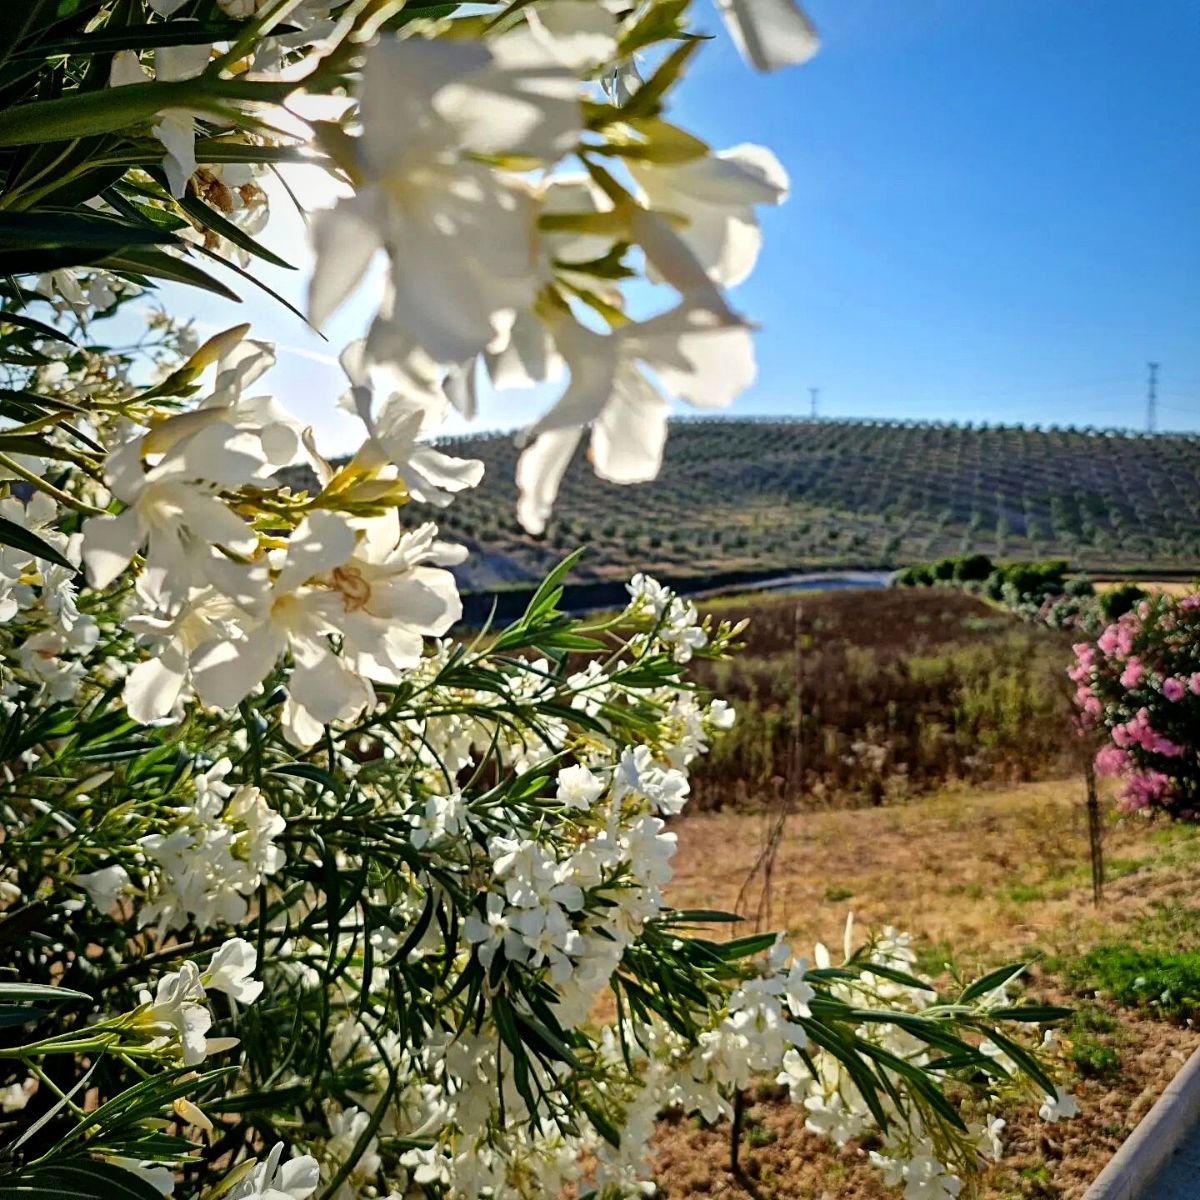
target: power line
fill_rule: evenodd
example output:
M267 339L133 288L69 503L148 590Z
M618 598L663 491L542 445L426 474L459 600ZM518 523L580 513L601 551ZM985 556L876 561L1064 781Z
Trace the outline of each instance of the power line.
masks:
M1147 409L1146 432L1151 433L1155 432L1156 422L1157 390L1157 375L1160 364L1156 362L1148 362L1149 376L1147 390Z

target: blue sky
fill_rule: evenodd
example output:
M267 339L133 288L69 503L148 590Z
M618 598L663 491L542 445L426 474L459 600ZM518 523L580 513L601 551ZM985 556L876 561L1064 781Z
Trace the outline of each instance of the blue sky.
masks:
M1200 93L1195 73L1200 50L1200 5L1186 0L812 0L808 7L822 34L822 52L806 66L768 77L751 74L723 35L702 49L673 115L718 147L751 140L772 146L792 177L789 203L763 213L766 243L755 275L734 294L739 307L761 324L758 383L732 410L746 415L807 413L810 386L821 387L821 415L1132 426L1145 424L1146 360L1160 361L1159 428L1200 430ZM323 359L362 330L371 308L366 294L333 322L326 345L273 305L203 306L202 319L217 326L253 318L257 332L290 346L274 379L279 395L317 425L328 445L342 438L327 416L341 387L337 370ZM486 413L484 425L494 428L526 419L544 397L517 397ZM303 240L299 222L283 216L267 239L286 254Z

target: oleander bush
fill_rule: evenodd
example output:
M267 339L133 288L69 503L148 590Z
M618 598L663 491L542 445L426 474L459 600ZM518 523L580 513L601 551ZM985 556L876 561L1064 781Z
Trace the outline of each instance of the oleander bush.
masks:
M570 554L550 571L517 617L462 640L448 635L463 611L453 567L468 554L429 519L480 484L484 465L428 442L452 404L473 412L485 371L494 389L566 376L559 396L525 434L516 472L515 519L532 535L552 521L558 486L586 431L593 470L608 483L647 481L659 472L671 396L705 407L727 405L753 378L751 327L723 290L749 273L759 249L754 205L783 201L787 175L764 147L715 150L670 119L669 98L706 32L687 0L555 0L461 5L423 0L32 0L9 11L0 31L0 939L0 1194L36 1197L239 1200L642 1195L649 1183L648 1144L658 1113L674 1108L716 1120L757 1077L773 1077L834 1140L870 1136L874 1163L911 1194L952 1197L1000 1147L1000 1107L1030 1099L1047 1120L1072 1114L1044 1031L1064 1010L1019 1001L1017 964L941 994L893 930L806 961L775 933L742 933L731 914L671 909L666 892L690 767L736 720L728 702L697 685L692 665L725 659L740 632L638 573L617 616L584 623L561 610ZM386 259L385 288L364 338L343 349L348 409L363 427L357 453L332 465L285 401L262 392L273 351L241 323L200 341L185 314L144 307L164 279L229 298L270 260L267 172L296 161L328 170L346 194L310 219L315 256L306 309L316 325L354 292L375 253ZM816 47L811 23L789 0L738 0L719 9L746 58L763 70L805 59ZM626 285L652 279L665 306L651 316L627 304ZM307 486L281 483L279 471L307 469Z
M1077 643L1070 677L1077 685L1076 700L1084 726L1102 735L1106 741L1096 754L1096 773L1121 780L1120 804L1128 811L1155 811L1190 820L1200 819L1200 592L1178 597L1159 593L1140 600L1090 640Z

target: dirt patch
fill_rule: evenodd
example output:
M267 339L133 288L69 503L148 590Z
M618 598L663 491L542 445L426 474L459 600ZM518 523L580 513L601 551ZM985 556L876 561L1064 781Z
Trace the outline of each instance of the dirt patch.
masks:
M1072 1083L1081 1109L1079 1117L1048 1126L1031 1113L1008 1114L1005 1156L981 1181L980 1200L1078 1200L1200 1041L1200 1033L1123 1014L1119 1075L1113 1083L1082 1079ZM707 1129L691 1118L662 1123L656 1139L655 1176L661 1195L675 1198L692 1196L751 1197L757 1200L895 1200L897 1192L883 1185L879 1172L867 1160L867 1148L854 1142L839 1150L804 1128L803 1112L763 1088L748 1110L741 1159L745 1180L740 1180L729 1171L729 1127L726 1121Z
M1099 912L1092 907L1080 786L1069 781L1033 784L1002 791L945 793L922 803L868 811L808 813L793 817L775 868L768 924L790 930L799 948L816 940L840 945L847 911L853 909L860 926L897 925L919 937L926 970L935 972L950 956L964 973L1042 952L1069 954L1119 932L1163 902L1192 906L1200 838L1192 831L1112 818L1105 847L1113 877ZM1006 1158L986 1174L979 1195L987 1200L1077 1200L1200 1042L1200 1031L1154 1021L1098 1000L1090 1002L1096 1013L1109 1015L1101 1041L1117 1056L1103 1079L1078 1076L1071 1081L1081 1112L1072 1120L1046 1126L1032 1113L1007 1113ZM880 1200L895 1196L867 1160L867 1147L853 1143L839 1150L804 1128L803 1114L767 1086L753 1098L742 1148L743 1180L729 1172L729 1129L683 1118L662 1122L657 1138L656 1176L662 1196L746 1196L769 1200ZM746 814L702 814L678 823L677 874L668 897L678 906L732 907L761 847L765 819ZM1055 1002L1080 1003L1080 997L1064 997L1053 978L1034 968L1029 993ZM743 897L743 911L754 906L757 894Z

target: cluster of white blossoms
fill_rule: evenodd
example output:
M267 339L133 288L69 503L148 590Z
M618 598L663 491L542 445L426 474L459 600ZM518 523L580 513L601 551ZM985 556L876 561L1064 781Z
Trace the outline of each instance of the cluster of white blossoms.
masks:
M319 324L355 290L377 250L385 250L390 264L385 295L364 347L364 358L416 405L437 408L450 401L472 417L484 379L493 391L567 379L559 400L522 435L527 445L518 465L519 517L528 530L540 533L584 429L590 429L592 465L599 476L620 484L652 479L660 466L671 397L705 408L726 406L754 380L750 324L732 309L721 288L743 281L752 268L761 242L754 207L783 201L789 187L784 169L767 149L749 144L711 154L702 141L661 119L661 98L696 43L664 58L644 85L637 70L638 54L680 31L681 7L559 0L523 6L524 22L499 24L494 37L426 43L416 39L382 41L367 52L361 101L344 122L359 135L328 142L357 189L314 220L315 264L309 310ZM814 49L810 25L793 4L724 5L747 47L773 43L781 58L803 59ZM675 293L661 311L635 314L621 284L641 276ZM787 51L775 21L803 32Z
M454 405L472 416L484 375L495 389L567 378L560 398L522 437L519 516L530 531L541 530L583 430L590 427L592 466L616 483L649 479L659 469L671 395L705 407L728 404L754 378L750 327L720 291L749 275L760 245L754 206L783 201L788 183L780 163L761 146L716 151L663 118L665 96L697 44L685 26L686 6L557 0L523 6L519 20L410 21L405 36L383 35L364 52L361 87L336 126L319 122L318 141L356 186L353 195L314 217L310 315L318 324L354 290L378 248L391 263L384 300L365 341L347 348L348 405L364 423L364 446L340 471L325 466L298 422L276 400L250 391L274 356L239 329L212 339L160 386L89 415L73 495L94 512L70 548L94 589L110 589L136 567L125 618L148 652L129 672L124 695L139 722L177 719L188 702L233 707L291 656L286 725L294 745L311 746L328 723L353 721L372 706L375 684L394 684L417 664L422 637L443 635L461 612L448 567L462 554L436 541L433 528L402 531L393 507L407 498L441 505L480 480L482 467L421 445ZM243 255L236 232L258 233L267 216L254 165L196 162L197 112L171 107L151 129L167 151L162 165L173 196L195 198L227 223L184 236ZM65 592L62 617L27 640L21 665L58 701L72 698L95 627L71 618L69 569L39 592L44 605ZM789 0L719 6L745 55L763 69L807 58L816 47L807 17ZM114 88L204 81L232 50L191 39L144 55L120 49L110 68ZM132 285L105 271L44 275L37 286L84 323ZM322 5L289 6L294 32L282 36L293 76L321 64L335 30ZM316 470L323 489L306 503L263 506L275 471L301 462ZM641 276L675 293L662 312L633 313L624 284ZM665 618L682 663L698 643L683 601ZM284 78L264 45L249 65L254 79ZM0 602L32 564L28 556L0 573ZM15 522L34 532L62 513L17 512ZM208 395L195 403L195 384L208 366L215 369ZM62 428L52 428L57 444L81 451ZM24 468L37 479L45 465L31 460Z

